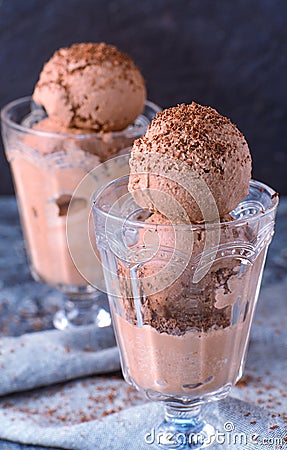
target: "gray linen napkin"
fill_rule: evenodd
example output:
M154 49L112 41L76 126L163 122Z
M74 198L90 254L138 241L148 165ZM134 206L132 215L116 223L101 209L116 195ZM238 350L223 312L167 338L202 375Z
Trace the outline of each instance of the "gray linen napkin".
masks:
M88 450L97 449L121 450L126 449L146 449L153 448L152 444L145 443L145 437L160 420L161 406L157 404L142 405L146 401L122 380L110 376L71 381L67 383L3 398L0 403L0 438L27 444L59 448ZM2 357L4 366L0 372L0 387L4 393L62 381L86 374L112 370L119 367L118 355L115 347L106 347L114 344L113 335L109 329L95 330L93 326L85 329L61 332L57 331L48 331L23 336L19 338L2 338ZM262 291L262 301L259 306L254 324L248 356L244 382L233 389L233 395L246 400L262 404L267 408L272 406L277 411L286 412L287 335L284 327L286 307L285 301L286 283L280 283ZM224 422L232 422L232 436L227 432L225 439L230 438L227 448L246 449L279 449L281 444L278 440L287 437L287 431L283 420L278 415L241 401L231 398L218 403L218 409L221 419L218 428L224 431ZM233 444L232 437L245 432L248 440L241 446ZM11 444L7 447L6 442L0 449L19 450ZM258 437L253 443L250 434ZM282 440L282 448L286 448L286 442ZM271 438L263 443L262 438ZM223 445L218 444L218 448L223 449Z
M262 289L254 323L251 332L251 339L248 351L246 367L242 381L237 386L233 388L233 395L243 400L250 402L255 403L268 409L274 409L278 412L287 414L287 333L286 324L287 304L286 299L287 285L287 281L279 283Z
M21 391L30 389L93 374L113 372L119 370L120 366L118 350L115 344L114 334L111 327L97 329L92 325L64 331L52 330L26 334L19 337L5 337L0 339L0 395L5 395L12 392Z
M80 387L78 382L67 383L63 391L55 387L39 390L37 394L30 397L28 393L0 401L0 434L1 438L28 444L67 449L84 450L117 450L130 449L147 450L155 447L158 437L154 431L155 427L161 422L163 411L162 405L158 403L140 404L145 401L131 391L129 387L120 380L107 380L99 378L87 380ZM282 418L275 414L268 413L262 409L233 398L230 398L205 407L205 412L207 420L214 424L216 429L213 445L208 448L215 449L254 449L263 448L269 450L287 446L284 439L287 435L287 431ZM129 404L138 405L126 409L126 403L129 396ZM99 400L99 391L103 398ZM110 411L107 410L110 403ZM82 414L78 414L80 408ZM94 403L92 399L94 393Z

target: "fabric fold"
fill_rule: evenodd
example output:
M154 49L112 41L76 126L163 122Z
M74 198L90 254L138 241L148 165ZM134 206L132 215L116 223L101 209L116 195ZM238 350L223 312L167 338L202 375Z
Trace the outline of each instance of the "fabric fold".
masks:
M8 407L0 412L0 432L1 438L17 441L26 444L39 445L46 447L80 450L116 450L131 449L145 450L156 448L157 438L156 427L160 422L163 415L163 406L158 403L149 403L128 408L99 419L81 423L80 417L78 422L68 426L61 423L48 425L47 421L38 420L35 413L31 416L25 411L16 411ZM286 445L286 430L283 419L267 412L260 408L233 398L229 398L212 405L208 405L205 409L206 419L215 426L214 439L210 449L234 449L243 448L247 450L262 448L269 450Z
M0 395L27 390L94 374L111 373L120 369L119 356L112 327L98 328L92 325L83 327L69 329L64 331L52 330L26 334L19 337L5 337L0 339Z

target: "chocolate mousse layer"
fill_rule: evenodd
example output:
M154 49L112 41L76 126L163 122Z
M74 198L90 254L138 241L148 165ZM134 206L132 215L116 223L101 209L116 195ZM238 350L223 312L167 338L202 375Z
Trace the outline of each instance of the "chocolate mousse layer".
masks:
M188 266L179 279L174 284L160 292L149 297L144 295L144 290L140 284L135 288L135 282L131 283L126 277L128 269L121 265L119 269L123 282L121 289L122 297L117 300L119 313L114 315L116 329L123 356L125 375L130 382L144 390L151 398L159 399L158 395L177 396L205 397L214 393L227 392L242 374L245 353L258 292L257 287L266 251L262 251L250 265L245 258L227 256L216 261L208 274L196 286L192 282L192 265ZM142 323L139 323L138 308L141 312ZM133 275L129 271L130 277L134 279ZM130 291L130 296L125 294Z

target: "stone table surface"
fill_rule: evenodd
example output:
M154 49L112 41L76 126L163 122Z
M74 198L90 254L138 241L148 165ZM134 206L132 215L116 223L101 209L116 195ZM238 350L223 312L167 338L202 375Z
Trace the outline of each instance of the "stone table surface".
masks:
M53 328L52 321L53 314L62 304L62 295L45 285L35 282L31 277L26 259L24 244L18 214L17 207L14 197L0 197L0 336L18 336L25 333ZM273 296L281 301L285 298L287 290L287 198L281 199L277 217L275 235L269 250L262 286L259 304L254 323L255 330L259 330L263 325L266 303ZM250 400L263 407L275 410L286 417L287 409L286 393L287 389L287 376L282 380L280 385L274 386L270 383L262 392L262 376L273 377L265 368L264 375L260 368L253 364L253 360L247 360L246 368L244 377L234 389L233 395L245 400ZM0 441L0 450L37 449L34 447ZM283 317L276 317L275 310L270 324L274 329L274 333L287 332L279 327ZM287 311L287 298L286 300L286 313ZM265 365L268 367L268 360ZM121 375L117 375L120 380Z

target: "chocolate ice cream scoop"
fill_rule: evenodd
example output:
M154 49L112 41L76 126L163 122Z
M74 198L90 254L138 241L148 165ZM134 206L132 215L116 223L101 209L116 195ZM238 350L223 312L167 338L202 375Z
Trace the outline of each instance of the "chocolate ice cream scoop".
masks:
M49 117L58 122L63 126L69 128L75 127L85 129L99 131L115 131L122 130L132 123L143 110L146 97L145 82L139 70L128 56L120 52L116 47L102 43L81 43L57 50L51 58L44 66L34 90L33 98L36 103L44 107Z
M130 162L131 173L129 183L129 189L140 206L151 211L158 211L166 215L170 220L185 223L189 221L194 223L217 220L233 210L247 194L251 175L251 157L247 143L243 135L231 121L220 114L214 108L199 105L194 102L189 105L182 104L165 110L157 114L144 136L134 142ZM179 203L181 208L185 210L185 217L176 206L175 202Z

